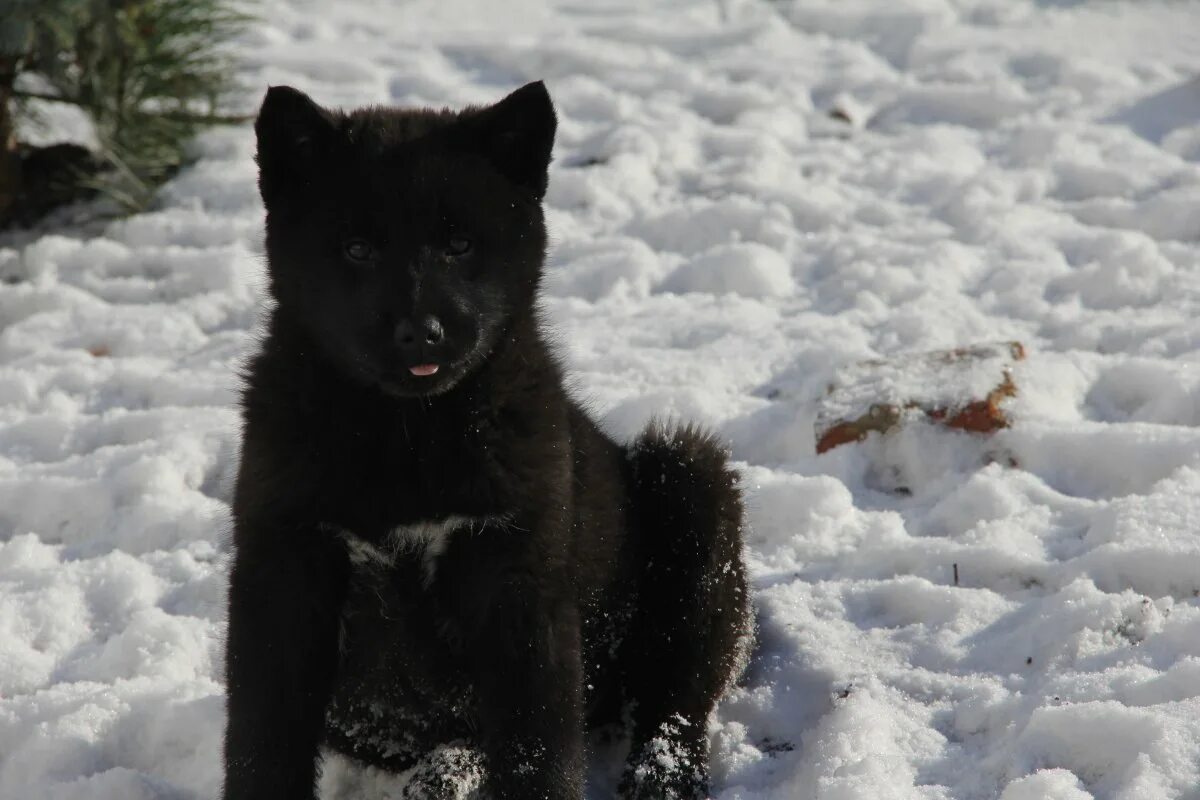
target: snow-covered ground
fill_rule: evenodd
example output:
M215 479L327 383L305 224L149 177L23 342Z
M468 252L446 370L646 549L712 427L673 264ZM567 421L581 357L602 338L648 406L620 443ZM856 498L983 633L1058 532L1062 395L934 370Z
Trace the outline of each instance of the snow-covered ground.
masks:
M292 83L328 103L458 104L493 100L529 79L546 79L562 119L548 202L555 247L546 304L579 390L616 433L631 434L654 414L704 419L730 441L751 499L750 554L760 620L760 647L744 685L721 706L713 725L715 795L723 799L1200 800L1200 3L1034 0L724 0L323 2L262 0L259 23L239 42L248 110L267 83ZM199 160L164 189L157 209L111 224L0 239L0 798L213 798L219 786L227 501L236 443L235 368L249 347L261 291L261 217L248 127L211 131L198 141ZM1010 429L990 438L920 426L816 455L812 430L826 383L839 366L869 359L1007 339L1024 342ZM387 797L394 783L335 761L324 779L325 797ZM591 797L604 798L608 776L598 768Z

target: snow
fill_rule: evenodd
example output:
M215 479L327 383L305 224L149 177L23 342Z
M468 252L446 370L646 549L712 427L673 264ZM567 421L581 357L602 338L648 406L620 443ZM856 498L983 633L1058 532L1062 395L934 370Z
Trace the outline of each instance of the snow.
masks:
M537 2L263 0L258 21L237 43L247 111L267 84L294 83L327 104L488 102L528 80L546 79L562 118L547 204L554 253L544 302L578 393L617 435L631 435L655 415L702 419L730 442L749 496L748 542L761 640L747 677L712 719L714 795L722 800L894 798L941 800L1197 800L1200 796L1200 42L1200 4L1161 0L781 0ZM221 662L229 491L237 450L236 371L251 347L262 293L261 224L249 126L209 131L194 143L198 160L163 189L155 209L118 222L92 221L0 238L0 798L193 798L217 794L223 714ZM1028 355L1013 366L1012 427L989 438L920 424L816 455L813 432L823 391L840 369L866 361L1017 339ZM325 797L396 797L397 780L333 759L323 781ZM601 757L590 796L603 798L614 777Z

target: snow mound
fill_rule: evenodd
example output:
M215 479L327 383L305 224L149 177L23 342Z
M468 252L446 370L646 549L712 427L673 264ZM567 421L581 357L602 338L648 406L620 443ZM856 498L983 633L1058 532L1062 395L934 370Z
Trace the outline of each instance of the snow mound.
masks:
M694 292L733 293L756 298L785 297L793 291L793 284L788 263L777 251L757 243L717 245L691 259L671 273L659 287L659 291L678 293Z

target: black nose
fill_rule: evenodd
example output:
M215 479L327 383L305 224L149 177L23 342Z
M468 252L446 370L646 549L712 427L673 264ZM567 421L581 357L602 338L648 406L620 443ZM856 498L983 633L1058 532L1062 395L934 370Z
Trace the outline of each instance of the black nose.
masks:
M394 335L395 343L404 349L418 350L423 345L437 345L444 339L444 330L439 320L431 315L423 318L419 326L407 319L401 321L396 327Z

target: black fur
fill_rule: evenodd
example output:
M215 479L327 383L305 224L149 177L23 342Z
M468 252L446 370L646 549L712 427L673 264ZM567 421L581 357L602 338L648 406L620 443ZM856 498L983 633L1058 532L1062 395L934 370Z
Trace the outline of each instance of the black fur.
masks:
M275 300L263 344L245 376L243 451L234 502L235 555L230 584L225 800L312 799L321 745L394 771L414 769L405 797L453 798L474 780L487 798L581 798L585 730L632 716L632 751L619 791L627 798L703 797L707 791L707 717L736 671L749 620L740 535L742 507L736 480L715 440L691 428L652 428L628 448L611 441L569 397L534 308L547 242L541 207L555 126L555 113L543 85L535 82L493 106L459 112L371 108L345 113L323 109L295 89L271 88L256 123L271 292Z

